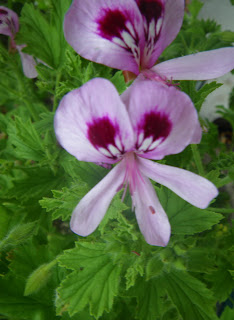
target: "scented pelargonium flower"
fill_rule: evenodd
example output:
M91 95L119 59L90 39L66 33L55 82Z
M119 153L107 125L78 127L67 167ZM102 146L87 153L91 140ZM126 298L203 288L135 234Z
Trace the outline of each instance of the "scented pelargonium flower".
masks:
M147 242L153 245L166 246L170 237L170 225L166 214L160 204L149 178L169 188L191 204L204 209L217 194L217 189L213 184L204 178L185 170L154 162L147 159L160 160L166 155L179 153L190 144L196 129L199 124L196 111L189 97L173 87L168 87L161 83L148 80L137 81L133 87L126 103L124 103L115 88L108 80L97 78L90 81L78 89L72 91L63 98L56 112L54 125L57 138L60 144L71 154L81 161L116 164L112 170L79 202L72 215L71 228L74 232L82 236L87 236L95 230L105 214L114 195L123 188L125 194L127 186L129 188L139 227Z
M174 40L180 29L183 21L184 9L184 0L91 0L87 1L79 0L74 0L70 8L65 17L64 26L65 37L68 42L79 54L85 58L117 69L130 71L137 75L142 72L147 78L165 82L169 80L206 80L218 77L228 72L234 68L234 48L224 48L193 54L163 62L154 66L158 58L165 48Z
M5 7L1 6L0 7L0 34L3 34L9 36L11 40L10 46L14 49L17 49L20 55L25 76L29 78L33 78L37 77L37 72L35 68L36 64L36 63L33 57L23 52L22 49L27 46L25 44L21 45L16 45L15 40L15 38L14 40L16 34L19 30L19 20L17 14L13 11Z

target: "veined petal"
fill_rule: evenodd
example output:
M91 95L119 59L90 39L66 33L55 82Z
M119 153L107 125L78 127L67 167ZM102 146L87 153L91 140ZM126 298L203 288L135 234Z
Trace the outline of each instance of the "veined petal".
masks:
M194 140L195 130L198 130L199 124L197 113L190 98L184 93L175 88L154 81L146 80L141 81L139 79L131 88L130 94L124 96L124 101L129 102L128 109L129 114L135 133L135 143L136 153L141 157L158 160L163 158L166 155L173 154L181 152L184 148ZM196 133L196 141L198 141L198 136Z
M149 244L157 246L166 246L170 238L170 224L167 216L158 199L154 189L152 185L148 179L142 175L141 177L138 177L138 180L132 196L133 205L135 206L135 212L139 227L145 239Z
M156 2L161 3L163 9L162 14L160 18L156 20L155 40L151 49L149 52L151 54L147 54L147 50L145 50L143 59L142 64L142 68L151 68L156 62L156 61L165 48L174 40L180 29L183 21L184 11L184 0L155 0L151 1L147 0L135 0L149 4L149 11L152 3ZM146 40L146 47L147 49L147 38ZM160 23L161 25L160 30L159 27Z
M216 78L221 76L230 71L234 68L234 48L230 47L231 48L222 48L214 50L202 52L182 57L169 60L161 63L153 67L152 70L169 79L180 80L206 80Z
M208 180L200 176L186 170L157 163L144 159L139 159L139 167L143 174L155 181L167 187L177 194L182 198L193 205L202 209L206 208L209 204L211 200L215 198L218 194L217 188Z
M83 85L81 88L74 90L64 96L56 112L54 125L57 138L60 144L70 153L75 156L78 160L91 162L114 163L120 160L124 153L133 147L134 142L133 131L126 108L122 102L115 87L107 79L96 78Z
M17 32L18 32L19 28L19 22L17 14L13 11L3 6L0 6L0 34L3 34L12 37L14 37Z
M87 1L81 0L74 0L65 17L64 26L65 37L68 42L82 57L114 68L131 71L136 74L139 74L140 55L140 51L144 41L143 24L141 15L134 0L91 0Z
M92 233L97 227L103 218L109 206L112 199L117 192L124 179L125 171L124 163L121 162L111 170L98 184L85 195L74 210L72 216L70 224L72 231L77 234L82 236L86 236Z
M26 46L24 45L17 45L16 47L20 55L23 69L23 71L26 77L31 78L36 78L38 74L35 67L36 65L36 63L33 57L30 55L23 52L22 53L22 49Z

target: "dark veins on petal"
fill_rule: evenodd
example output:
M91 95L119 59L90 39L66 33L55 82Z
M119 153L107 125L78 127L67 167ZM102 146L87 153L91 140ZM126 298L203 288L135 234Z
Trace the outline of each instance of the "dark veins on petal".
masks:
M122 12L118 10L114 10L112 11L109 9L105 10L105 14L102 18L98 20L99 28L100 35L105 38L109 40L110 40L114 37L118 37L119 38L121 37L121 33L123 30L127 30L125 25L126 21L127 20L125 16Z
M137 3L140 11L145 17L148 23L150 23L151 20L154 19L157 21L162 15L163 11L163 6L160 0L137 0Z
M119 150L119 154L123 154L124 152L123 148L119 149L116 145L115 139L117 134L119 133L119 129L118 126L114 125L111 121L107 116L101 118L95 119L92 123L88 123L88 138L92 144L96 149L103 148L107 150L110 154L110 158L116 159L117 154L113 154L109 147L112 146Z

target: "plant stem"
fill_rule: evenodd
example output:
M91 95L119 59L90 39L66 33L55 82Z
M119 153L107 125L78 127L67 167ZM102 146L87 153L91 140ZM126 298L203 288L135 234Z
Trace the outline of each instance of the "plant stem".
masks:
M220 208L210 207L205 210L216 212L219 213L234 213L234 208Z
M193 155L195 163L197 167L198 171L201 176L204 176L205 174L205 173L202 163L199 151L198 152L198 148L196 144L191 144L191 148Z

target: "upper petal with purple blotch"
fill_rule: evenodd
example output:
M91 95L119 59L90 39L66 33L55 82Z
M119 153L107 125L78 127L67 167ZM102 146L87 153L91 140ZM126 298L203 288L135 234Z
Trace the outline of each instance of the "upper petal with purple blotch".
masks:
M141 64L142 69L148 69L152 67L156 62L156 61L165 48L172 42L178 33L181 27L183 21L184 9L184 0L135 0L139 3L142 3L143 10L139 7L141 12L143 16L144 23L145 37L145 46Z
M0 34L3 34L12 37L14 37L17 32L18 32L19 28L19 23L17 14L13 11L5 7L1 6L0 7Z
M92 189L81 200L73 212L70 224L72 231L82 236L86 236L93 232L97 227L103 218L109 206L112 199L117 192L124 179L125 171L124 163L120 162Z
M138 160L140 169L143 173L145 175L151 179L167 187L177 194L182 198L190 203L195 206L203 209L207 207L211 201L218 195L218 191L216 187L208 180L200 176L186 170L180 168L176 168L171 166L165 165L150 161L146 159L139 158Z
M230 47L231 48L222 48L214 50L202 52L173 59L163 62L159 64L152 68L152 70L168 79L181 80L204 80L213 79L221 76L230 71L234 68L234 48Z
M140 173L139 169L135 176L136 183L135 187L132 193L132 197L133 205L135 208L135 212L139 227L145 239L149 244L157 246L166 246L170 238L170 224L167 216L158 199L154 189L152 185L148 179Z
M144 43L144 35L141 15L134 0L97 0L91 0L87 1L79 0L74 0L70 8L65 17L64 24L64 29L65 37L68 42L79 54L85 58L114 68L131 71L139 74L140 52Z
M81 88L72 91L63 98L56 112L54 125L56 136L60 144L70 153L75 156L78 160L91 162L114 163L121 159L123 154L127 151L132 149L134 144L133 132L127 111L118 94L114 86L106 79L96 78L83 85Z
M166 155L178 153L182 151L185 147L191 143L194 138L194 132L198 129L199 123L197 113L190 98L184 93L173 87L168 87L167 85L159 83L155 81L145 80L142 81L138 80L132 87L130 93L124 97L125 102L129 102L128 109L129 114L135 133L135 143L136 153L142 157L159 160Z

